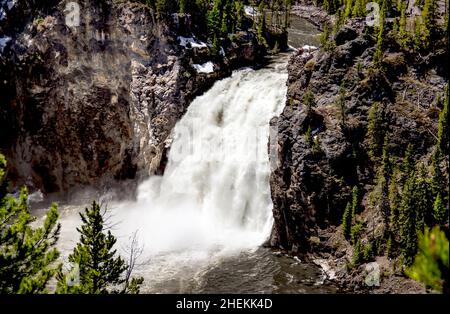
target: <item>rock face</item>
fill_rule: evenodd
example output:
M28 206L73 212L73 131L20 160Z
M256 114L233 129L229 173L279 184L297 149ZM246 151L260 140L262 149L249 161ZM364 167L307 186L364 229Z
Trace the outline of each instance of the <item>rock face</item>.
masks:
M241 39L245 44L246 53L233 51L233 47L226 47L225 52L234 58L216 61L214 73L197 73L192 64L206 61L210 54L208 47L193 49L180 46L177 39L181 30L188 35L190 22L187 16L175 16L170 23L157 23L151 11L143 4L105 0L98 1L80 0L77 8L65 1L53 1L37 4L17 0L11 7L8 1L1 1L3 15L0 21L0 31L4 44L0 52L1 149L8 159L10 176L18 185L25 184L41 189L46 193L65 191L77 186L99 186L103 183L134 178L162 171L164 156L170 132L193 98L204 91L216 80L229 74L232 67L247 62L255 62L262 53L253 34L245 32Z
M367 234L383 223L378 208L371 208L368 204L369 193L373 190L376 167L369 155L369 146L367 136L368 110L375 103L379 103L378 112L385 122L379 127L390 134L389 152L395 156L403 156L407 145L411 143L414 148L414 158L418 160L428 160L436 140L433 134L437 134L438 97L442 97L448 74L441 70L443 61L439 51L426 57L423 62L417 62L416 56L403 52L394 45L387 50L382 61L385 71L370 69L375 49L373 39L363 34L358 27L345 28L336 37L336 48L332 51L300 52L291 57L288 68L289 72L287 105L279 118L272 119L272 126L278 128L278 167L272 172L270 182L274 207L273 212L275 221L270 241L270 245L294 252L324 251L334 254L346 255L346 249L334 244L330 236L338 231L346 204L351 201L352 186L359 186L363 208L362 219L367 226ZM309 88L315 96L316 105L310 112L304 104L303 97ZM344 90L343 95L345 106L345 123L343 127L340 105L340 90ZM307 139L307 128L311 129L311 139ZM375 155L380 156L382 151L377 151Z

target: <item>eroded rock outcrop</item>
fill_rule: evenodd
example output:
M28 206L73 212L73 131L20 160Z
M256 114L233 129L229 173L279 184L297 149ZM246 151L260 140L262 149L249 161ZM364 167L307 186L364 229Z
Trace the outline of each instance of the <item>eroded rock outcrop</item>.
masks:
M225 56L219 59L212 57L208 46L203 44L197 49L180 46L178 35L192 36L189 17L185 15L175 15L167 22L156 22L153 14L147 6L127 1L99 1L79 0L77 8L67 1L54 1L38 4L27 1L16 1L10 6L8 1L2 1L3 16L0 25L1 37L5 39L0 55L1 148L8 160L10 177L16 184L39 188L46 193L66 191L78 186L100 187L103 183L134 178L160 172L165 168L163 161L169 135L174 125L183 114L192 99L206 90L216 80L230 74L233 67L257 62L264 52L258 44L255 33L245 32L238 37L239 44L231 43L224 48ZM210 73L198 73L192 65L214 60L214 71ZM75 25L78 17L80 25ZM79 10L79 16L73 16Z

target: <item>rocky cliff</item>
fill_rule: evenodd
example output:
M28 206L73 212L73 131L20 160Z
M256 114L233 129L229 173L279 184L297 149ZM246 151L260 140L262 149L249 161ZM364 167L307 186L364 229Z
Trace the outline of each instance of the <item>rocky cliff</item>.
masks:
M359 189L357 219L364 230L358 235L363 244L384 236L385 224L382 209L370 199L376 187L376 178L380 168L381 144L377 147L375 152L371 152L373 141L368 134L368 126L371 122L370 108L378 118L380 134L389 134L388 153L394 160L401 160L409 143L413 145L414 159L429 165L436 139L439 111L442 107L445 86L448 78L445 40L437 44L435 50L423 56L398 46L393 38L386 37L387 46L379 66L373 66L377 40L366 31L361 21L352 21L338 31L330 41L335 43L334 47L313 52L301 51L291 57L289 64L288 94L286 106L280 117L272 119L271 125L278 129L277 139L278 151L277 168L272 173L270 182L274 207L273 212L275 221L270 240L271 245L297 254L306 253L311 257L325 259L328 268L333 268L333 276L338 273L352 281L354 287L362 284L363 279L348 276L354 248L345 240L341 226L344 211L347 204L352 202L352 190L355 186ZM386 248L381 245L374 249L374 257L383 255ZM313 101L304 96L313 94ZM379 264L386 266L387 260Z
M128 1L98 1L80 0L75 3L67 1L1 1L0 34L1 45L0 56L1 149L8 159L10 178L18 184L42 189L44 193L67 191L74 187L85 186L100 187L104 183L135 178L163 171L165 151L170 133L177 120L182 116L191 100L211 86L214 81L229 74L234 67L259 61L265 50L258 44L255 33L240 32L226 45L220 58L211 56L211 47L201 42L182 43L179 36L193 39L190 16L176 13L166 22L157 22L151 10L145 5ZM193 67L211 60L214 64L214 70L200 73Z

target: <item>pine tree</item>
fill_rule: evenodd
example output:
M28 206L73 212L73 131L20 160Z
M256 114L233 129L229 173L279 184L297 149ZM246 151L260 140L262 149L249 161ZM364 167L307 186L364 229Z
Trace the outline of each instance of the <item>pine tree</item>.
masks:
M382 155L380 169L378 175L378 181L377 185L379 193L379 200L380 208L384 218L386 226L389 226L389 220L391 213L389 198L389 182L391 174L391 163L389 157L388 147L389 141L389 135L388 132L385 136Z
M353 0L345 0L345 5L344 18L345 20L349 18L350 16L351 18L352 10Z
M240 1L234 1L234 11L233 9L234 19L236 24L236 28L239 28L239 30L242 26L242 22L245 14L244 11L244 4Z
M362 222L361 222L354 224L351 228L350 235L351 241L351 243L356 244L364 227L363 226Z
M399 180L400 174L398 168L394 168L389 185L389 206L391 214L389 228L391 234L397 234L399 230L398 220L399 216L399 202L400 198L399 191L399 185L400 187Z
M367 262L371 260L373 256L373 247L371 243L369 243L365 245L363 250L362 259L363 262Z
M283 29L285 32L290 25L290 14L293 0L285 0L284 3L284 22Z
M352 221L355 219L358 209L359 191L357 186L354 186L352 190L352 205L351 209L352 215Z
M418 232L422 232L425 226L425 223L430 220L429 216L432 215L433 203L431 186L427 180L427 178L423 164L419 164L418 168L409 173L409 174L403 189L402 197L399 212L400 238L404 260L406 265L410 265L417 251L417 238Z
M392 258L393 256L392 257L393 249L393 243L392 236L389 236L386 246L386 255L388 258Z
M308 128L305 134L306 142L307 145L310 149L312 146L312 131L311 126L308 126Z
M330 12L330 5L329 1L333 1L331 0L324 0L323 3L322 8L323 6L323 9L329 12Z
M440 292L447 294L449 293L449 243L444 232L439 229L439 227L434 227L431 231L427 228L419 236L419 254L415 257L413 265L406 270L407 275L416 280L423 282L428 287Z
M442 194L438 193L433 207L433 212L435 223L442 226L448 223L448 216L447 209L444 204L442 200L441 195Z
M221 32L224 36L225 35L230 32L231 32L230 12L229 3L227 3L222 9L221 29Z
M362 17L366 16L365 1L363 0L356 0L353 8L352 15L354 17Z
M261 2L259 7L259 11L261 15L258 25L258 41L264 45L264 46L269 47L265 38L267 30L266 21L266 15L265 11L264 2Z
M186 13L187 0L179 0L179 13Z
M418 48L422 48L427 49L432 42L431 39L431 35L435 32L436 26L436 7L435 0L424 0L424 4L422 9L421 18L417 17L415 28L416 26L416 44Z
M415 203L413 198L414 190L414 176L410 176L405 184L400 207L399 221L400 229L400 241L402 253L403 258L406 265L410 265L417 251L417 240L416 215L416 210Z
M444 204L448 202L448 191L449 187L447 173L448 175L448 164L445 160L445 155L449 156L448 155L449 151L449 138L448 131L449 133L448 122L448 84L445 91L446 96L444 102L444 106L439 115L438 130L437 142L434 148L434 152L432 158L432 183L433 191L435 195L441 193L442 200ZM440 167L444 166L443 169Z
M329 40L330 35L330 31L328 23L325 23L323 29L323 31L320 36L320 46L326 51L327 51L331 48Z
M341 28L346 22L347 19L345 15L345 11L344 8L341 7L337 9L335 15L335 19L334 26L332 32L332 37L335 37L338 32Z
M156 0L155 6L158 17L159 18L161 19L167 16L169 13L174 12L175 12L176 6L176 2L174 2L170 0Z
M413 158L412 159L413 151L413 145L409 143L407 146L404 158L403 159L401 167L402 176L401 181L400 181L402 185L405 184L406 180L411 176L415 168L415 164Z
M399 36L398 34L399 42L400 46L405 49L409 47L409 36L408 32L406 28L406 14L407 4L405 0L401 0L400 5L400 12L401 14L399 24Z
M60 266L56 263L59 253L55 246L59 236L60 226L57 222L58 216L57 207L54 203L46 214L43 225L37 228L31 227L31 223L37 219L30 214L28 206L28 194L26 188L22 188L18 199L11 195L5 195L3 188L0 197L0 294L19 293L45 293L48 282L54 277ZM5 184L6 164L4 156L0 154L0 185Z
M105 232L104 221L100 206L94 201L90 208L86 208L84 214L80 213L82 224L81 228L76 228L80 235L80 240L69 257L69 261L75 267L79 269L79 283L72 285L68 282L68 276L60 274L57 289L57 293L75 293L98 294L106 294L110 292L129 292L124 288L117 291L117 286L126 285L127 281L125 274L130 268L121 257L116 255L117 251L114 249L117 239L112 235L111 231ZM131 280L132 291L138 291L138 286L143 282L143 278L135 278Z
M352 225L353 218L352 215L352 207L350 203L347 203L347 205L344 211L344 212L342 220L342 227L344 235L346 239L350 239L350 233Z
M449 95L449 88L448 83L445 89L445 96L443 109L441 111L439 115L438 128L438 139L437 144L444 154L444 155L448 155L449 153L449 132L450 132L448 124Z
M383 56L383 51L384 29L385 25L386 5L386 1L388 0L383 0L382 5L380 12L380 25L378 29L377 40L376 49L373 58L373 62L376 67L380 67Z
M220 54L220 46L219 41L216 35L214 35L213 39L212 48L212 52L211 50L212 55L217 56Z
M425 224L430 225L434 219L433 216L433 205L434 199L430 182L424 165L420 163L416 172L414 183L415 187L413 195L413 199L415 204L417 215L416 222L416 226L419 231L423 231Z
M219 34L220 29L221 25L221 18L219 6L220 5L219 1L215 0L214 3L213 8L209 11L208 16L208 28L211 36L216 36L216 38Z
M363 250L362 245L360 240L357 240L357 241L354 247L353 258L352 257L353 265L355 266L359 265L363 260Z
M320 144L320 141L318 136L315 136L313 142L311 149L313 154L315 155L319 155L323 152L322 151Z
M375 158L379 156L382 143L383 139L383 135L382 122L381 115L379 111L379 105L376 101L370 108L368 113L368 117L367 138L369 146L368 153L372 161L375 161Z
M336 11L339 5L339 1L341 0L324 0L323 4L323 8L330 14L334 14Z
M303 102L307 109L307 114L309 117L312 113L313 109L316 105L315 97L310 88L308 88L303 97Z

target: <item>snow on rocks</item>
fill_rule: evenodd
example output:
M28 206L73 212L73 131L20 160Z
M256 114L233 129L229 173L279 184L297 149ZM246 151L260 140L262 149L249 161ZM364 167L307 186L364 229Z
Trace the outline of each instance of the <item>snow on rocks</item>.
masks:
M298 52L296 52L300 57L304 59L308 59L311 57L312 57L314 51L316 51L320 48L314 46L308 45L304 45L304 46L298 49L295 50Z
M16 0L9 0L7 1L0 1L0 21L4 20L5 19L7 15L6 12L11 10L14 6L16 4Z
M244 11L247 16L256 16L258 14L257 9L251 6L244 6Z
M311 52L317 50L318 48L314 46L310 45L304 45L302 48L304 52Z
M193 67L196 69L197 73L207 73L205 74L213 73L214 71L214 64L210 61L207 62L203 64L193 64Z
M11 41L11 38L9 37L0 37L0 53L3 53L3 51L9 41Z
M180 41L180 45L186 48L186 46L187 48L189 43L190 47L191 48L205 48L207 47L206 43L200 41L196 41L194 38L190 37L188 37L178 36L178 40Z

